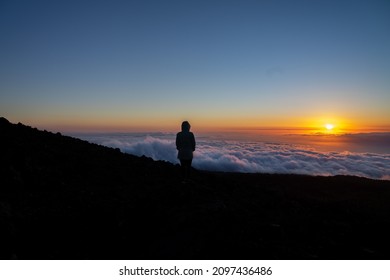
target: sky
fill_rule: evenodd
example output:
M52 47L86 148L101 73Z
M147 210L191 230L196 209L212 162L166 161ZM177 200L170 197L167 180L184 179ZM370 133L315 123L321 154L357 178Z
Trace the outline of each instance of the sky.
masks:
M389 0L284 1L280 0L194 1L119 1L115 0L105 1L44 1L0 0L0 114L11 121L56 131L175 131L183 120L189 120L194 130L204 131L270 128L324 129L325 124L331 124L340 131L390 131L390 4Z

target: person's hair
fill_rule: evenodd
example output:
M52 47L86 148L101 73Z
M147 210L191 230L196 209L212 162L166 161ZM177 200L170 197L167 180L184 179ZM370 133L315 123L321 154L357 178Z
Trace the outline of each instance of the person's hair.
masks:
M183 132L184 131L189 131L191 126L190 125L188 121L183 121L181 127Z

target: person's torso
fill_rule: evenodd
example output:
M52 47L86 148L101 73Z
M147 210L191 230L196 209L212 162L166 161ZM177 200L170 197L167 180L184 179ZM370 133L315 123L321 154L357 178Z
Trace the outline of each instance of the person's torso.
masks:
M190 132L186 132L184 131L180 132L178 136L179 138L179 147L177 148L186 150L188 149L192 151L193 149L193 134Z

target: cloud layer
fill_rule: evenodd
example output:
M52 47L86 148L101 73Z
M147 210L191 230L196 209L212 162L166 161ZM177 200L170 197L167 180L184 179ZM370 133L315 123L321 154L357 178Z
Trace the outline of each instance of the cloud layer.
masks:
M289 144L270 144L254 142L211 140L211 138L200 138L197 142L197 149L194 155L193 166L198 169L213 171L238 172L282 173L316 175L354 175L377 179L390 179L390 154L339 152L321 152L308 147ZM140 156L144 155L157 160L163 160L174 163L178 163L176 150L173 135L156 134L147 136L137 135L117 135L94 137L82 137L86 140L111 147L119 148L124 152Z

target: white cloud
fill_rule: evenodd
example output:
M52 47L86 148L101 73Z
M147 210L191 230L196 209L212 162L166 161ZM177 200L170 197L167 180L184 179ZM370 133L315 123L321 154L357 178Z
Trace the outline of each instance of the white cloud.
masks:
M194 155L193 166L198 169L214 171L239 172L286 173L316 175L354 175L377 179L390 179L390 154L339 152L321 152L305 146L285 144L271 144L251 142L221 141L209 138L199 138L197 144L197 149ZM124 152L140 156L144 155L157 160L163 160L174 163L178 163L174 138L174 134L141 136L143 135L117 135L97 137L82 137L85 139L103 145L119 148Z

